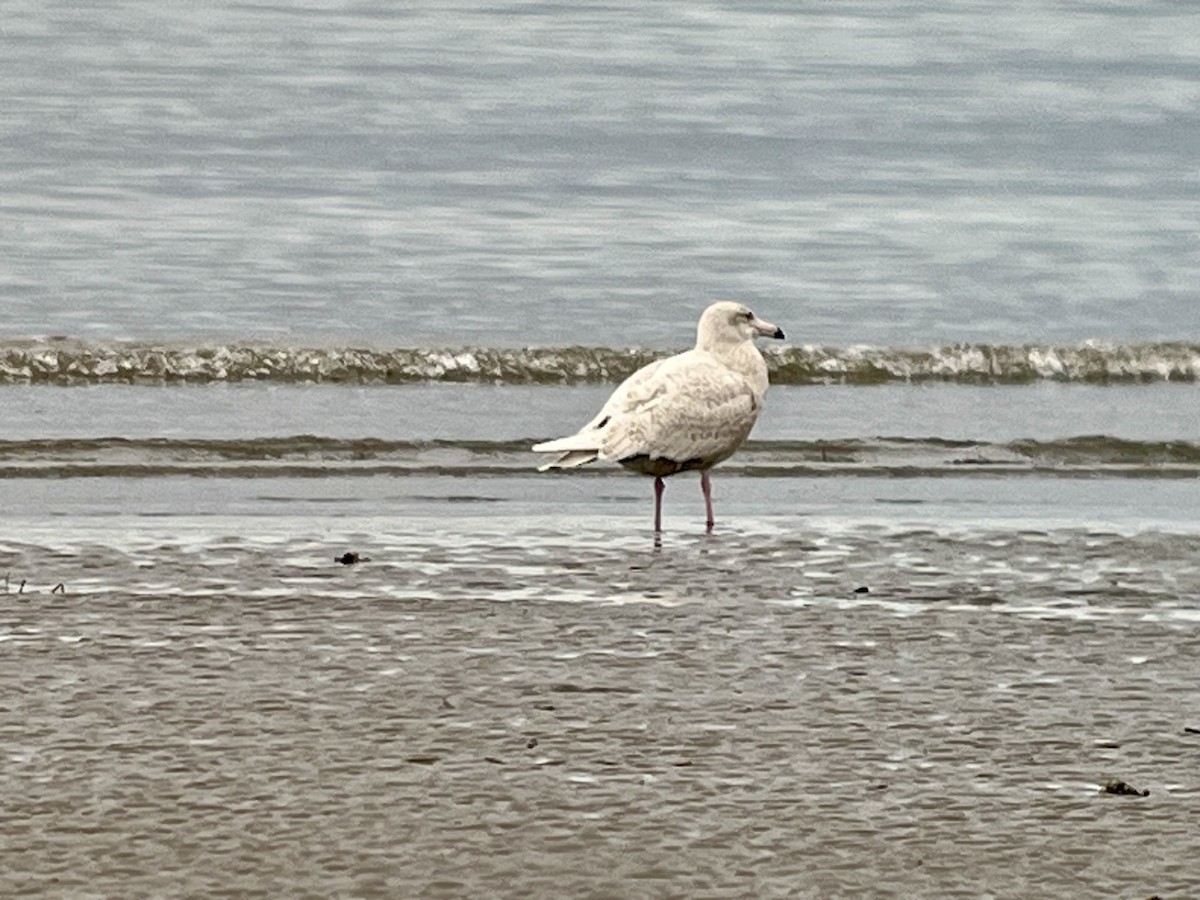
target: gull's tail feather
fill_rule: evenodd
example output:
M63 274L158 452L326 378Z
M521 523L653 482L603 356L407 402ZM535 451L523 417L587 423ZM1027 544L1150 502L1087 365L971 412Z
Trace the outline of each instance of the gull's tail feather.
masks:
M539 466L539 471L545 471L552 468L574 468L598 459L598 449L593 438L579 434L536 444L531 449L535 452L562 453L557 459Z
M597 453L593 451L571 451L564 454L554 461L548 462L538 467L538 471L545 471L556 468L575 468L591 462L597 459Z
M598 450L597 443L594 437L582 434L576 434L565 437L539 443L532 446L531 451L538 452L589 451L595 452Z

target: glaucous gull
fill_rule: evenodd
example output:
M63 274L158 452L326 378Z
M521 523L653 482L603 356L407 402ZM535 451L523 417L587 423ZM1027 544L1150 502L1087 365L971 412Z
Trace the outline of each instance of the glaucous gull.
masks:
M723 301L711 304L699 318L696 346L691 350L645 365L620 384L598 414L576 434L532 446L534 452L559 454L538 469L574 468L596 460L614 461L631 470L655 477L655 533L661 532L661 513L664 478L681 471L699 470L706 509L706 528L711 532L714 522L709 469L730 457L747 438L761 410L768 383L768 368L753 340L759 336L783 339L783 330L760 319L742 303Z

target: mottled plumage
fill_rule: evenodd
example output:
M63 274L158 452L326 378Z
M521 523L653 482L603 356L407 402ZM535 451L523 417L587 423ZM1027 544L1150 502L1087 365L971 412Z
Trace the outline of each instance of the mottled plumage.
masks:
M661 530L661 479L679 471L699 470L706 501L708 529L712 528L713 520L708 469L730 457L748 436L761 410L768 383L766 364L753 341L756 336L784 337L782 330L759 319L741 303L720 302L710 305L699 319L696 348L640 368L619 386L595 418L574 435L534 445L533 451L561 454L539 468L572 468L597 460L614 461L632 470L656 477L656 531Z

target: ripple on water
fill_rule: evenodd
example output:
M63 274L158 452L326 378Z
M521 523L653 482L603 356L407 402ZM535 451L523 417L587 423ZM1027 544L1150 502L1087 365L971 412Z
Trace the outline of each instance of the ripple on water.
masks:
M20 572L26 583L21 598L46 603L49 588L61 583L69 598L110 594L186 603L201 597L237 596L249 603L321 601L352 598L364 601L440 600L674 605L768 602L874 606L907 615L922 607L950 603L1030 615L1077 618L1143 615L1192 621L1197 613L1189 598L1200 596L1200 536L1154 532L1123 534L1069 529L1051 532L843 527L836 535L798 540L785 529L769 526L705 538L667 536L657 549L644 537L620 532L579 535L539 527L523 531L427 529L416 535L379 533L332 541L325 535L233 539L227 533L193 534L187 542L164 540L149 528L142 534L114 533L112 541L8 542L3 546L10 569L10 593ZM352 545L371 560L351 567L334 564L330 546Z

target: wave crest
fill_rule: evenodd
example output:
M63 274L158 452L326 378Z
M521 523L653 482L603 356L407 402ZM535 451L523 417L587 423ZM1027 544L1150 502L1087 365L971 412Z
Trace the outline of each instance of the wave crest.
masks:
M644 364L667 355L666 351L596 347L534 348L404 348L398 349L316 348L246 345L166 346L127 344L100 345L67 340L48 340L0 344L0 384L146 383L153 384L264 381L291 383L377 383L464 382L518 384L616 383ZM1047 381L1105 384L1200 381L1200 344L1183 342L1125 344L1092 342L1072 346L956 344L924 350L861 345L770 348L765 351L773 383L792 385L840 383L862 385L896 382L941 382L975 384L1023 384Z

